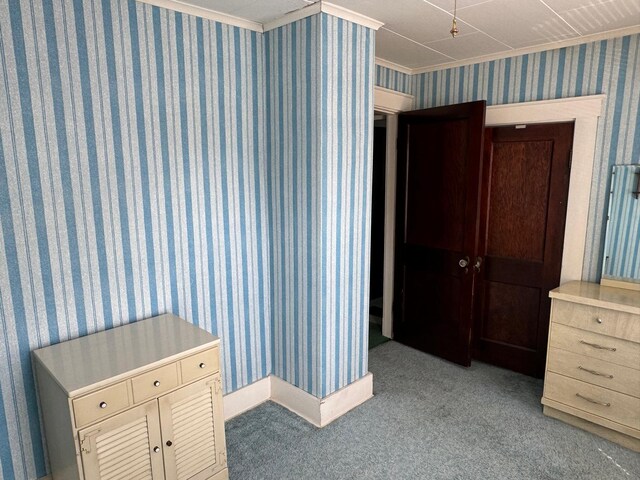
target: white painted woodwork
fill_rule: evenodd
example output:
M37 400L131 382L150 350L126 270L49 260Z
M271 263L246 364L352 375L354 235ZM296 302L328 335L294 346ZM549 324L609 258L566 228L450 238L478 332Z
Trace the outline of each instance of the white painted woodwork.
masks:
M195 479L227 479L223 409L218 338L173 315L168 314L43 348L33 352L39 398L53 479L118 479L141 478L173 480L190 478Z
M546 414L593 432L640 452L640 334L640 292L585 282L574 281L549 292L552 302L544 391L542 401Z

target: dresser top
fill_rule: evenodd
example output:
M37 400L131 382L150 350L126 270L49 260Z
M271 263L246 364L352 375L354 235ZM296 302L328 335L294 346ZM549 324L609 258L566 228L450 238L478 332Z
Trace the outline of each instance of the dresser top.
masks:
M628 289L605 286L594 283L577 281L573 281L564 284L550 292L550 297L561 300L599 307L622 311L634 314L640 315L640 291L636 291Z
M69 396L74 396L99 386L107 380L112 381L133 374L152 366L196 352L219 343L219 338L172 314L166 314L81 337L33 351L34 358L46 369Z

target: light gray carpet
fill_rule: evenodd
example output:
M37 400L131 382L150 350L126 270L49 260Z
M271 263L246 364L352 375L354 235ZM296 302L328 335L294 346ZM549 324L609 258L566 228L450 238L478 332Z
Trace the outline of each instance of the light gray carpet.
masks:
M640 478L640 455L588 433L544 416L541 409L542 381L477 362L468 370L393 342L389 342L370 351L369 367L374 376L374 398L322 429L317 429L284 408L269 402L228 422L226 427L229 468L232 480L273 479L552 479L608 480Z

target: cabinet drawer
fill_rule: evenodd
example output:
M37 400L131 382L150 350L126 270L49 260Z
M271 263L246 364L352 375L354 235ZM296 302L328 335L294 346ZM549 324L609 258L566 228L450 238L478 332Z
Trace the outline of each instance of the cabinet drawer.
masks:
M640 399L567 377L548 371L545 380L544 395L545 397L570 406L636 429L640 429Z
M77 428L87 425L97 420L107 417L128 407L131 403L129 399L126 382L121 382L116 384L102 389L98 391L73 400L73 404L74 416Z
M550 339L550 346L606 361L619 365L627 366L636 370L640 370L640 344L627 341L612 337L602 335L585 330L581 330L557 323L552 321Z
M139 403L146 400L157 396L178 386L177 364L173 363L168 365L158 368L133 378L132 383L133 395L135 403Z
M640 343L640 317L629 313L558 300L553 300L553 306L552 321L581 329Z
M636 397L640 397L640 371L594 358L551 347L548 354L547 367L548 371L557 373L623 393Z
M181 365L182 381L186 383L201 377L217 372L219 369L219 361L218 348L217 347L207 350L181 360L180 365Z

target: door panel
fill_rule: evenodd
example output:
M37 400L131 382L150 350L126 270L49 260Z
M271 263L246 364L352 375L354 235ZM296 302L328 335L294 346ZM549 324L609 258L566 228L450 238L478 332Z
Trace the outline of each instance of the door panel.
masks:
M511 127L488 128L485 132L485 155L483 173L482 231L480 246L483 263L482 271L477 277L477 294L474 327L474 358L534 376L543 376L550 309L549 290L558 286L560 277L573 127L572 123L557 124L530 125L522 129Z
M155 453L154 448L161 446L160 426L159 422L157 401L153 400L145 404L135 407L79 432L82 459L85 478L94 479L127 480L133 478L142 478L152 480L164 480L163 460L161 450ZM124 456L123 451L128 452Z
M180 480L205 480L226 467L225 436L222 409L217 407L222 405L222 391L220 374L218 373L159 398L161 426L165 442L163 446L166 472L168 478Z
M473 277L471 265L460 267L459 262L467 257L472 258L477 254L480 195L480 180L484 123L485 101L404 113L399 116L398 157L394 313L394 338L403 343L463 365L469 366L473 297Z

